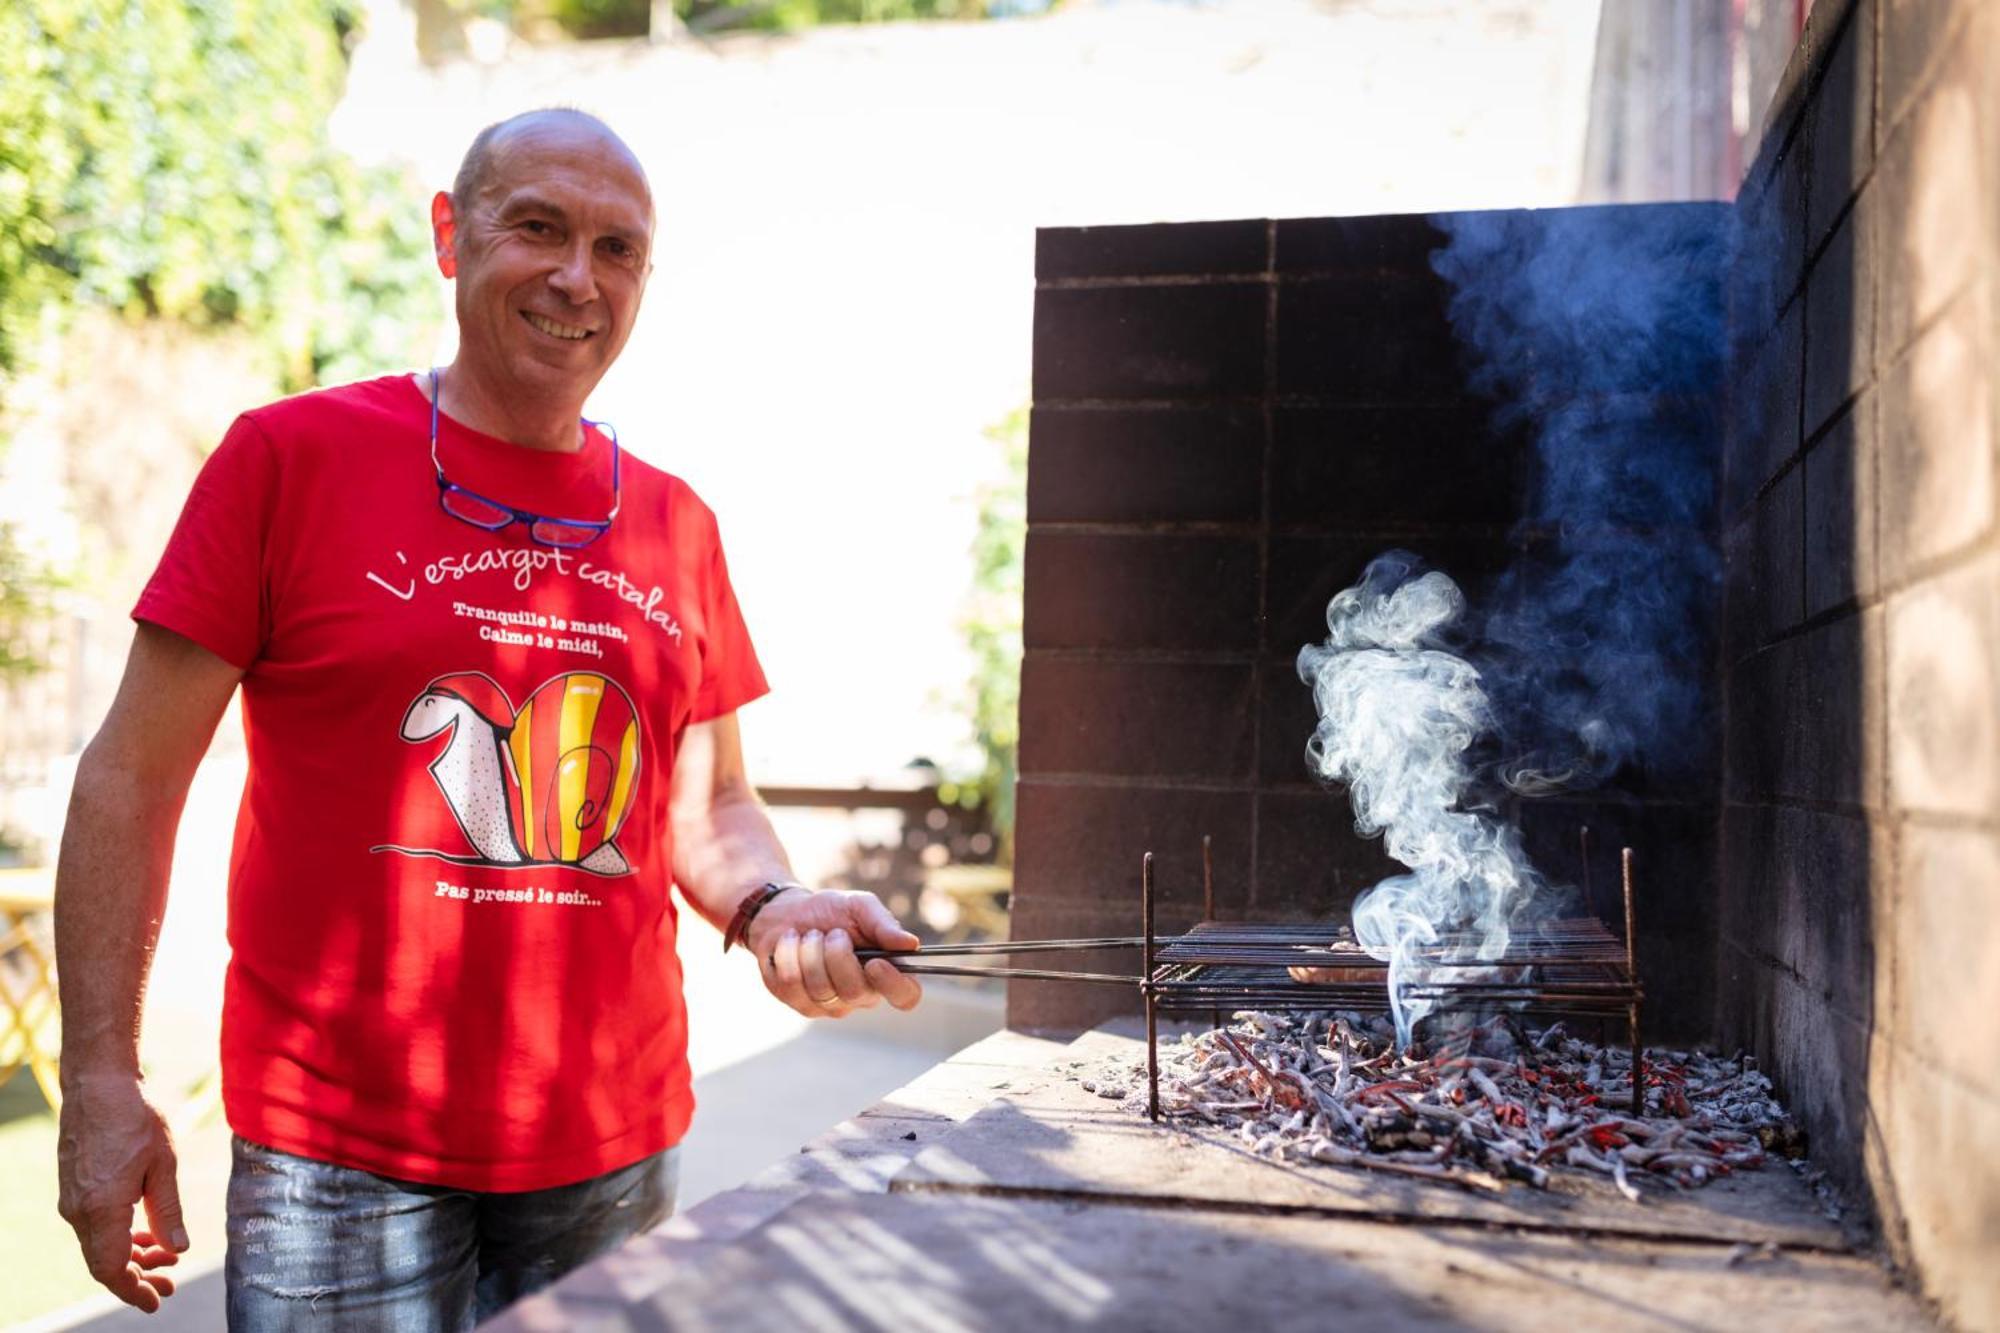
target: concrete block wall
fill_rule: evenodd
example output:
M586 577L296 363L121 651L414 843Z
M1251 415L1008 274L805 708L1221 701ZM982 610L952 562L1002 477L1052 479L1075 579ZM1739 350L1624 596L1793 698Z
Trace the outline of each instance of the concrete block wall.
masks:
M1723 487L1727 581L1720 950L1722 1038L1757 1051L1813 1134L1813 1156L1877 1209L1886 1241L1955 1324L2000 1329L2000 1021L2000 524L2000 6L1968 0L1818 0L1737 202L1746 240L1733 288L1736 357Z
M1401 868L1354 832L1346 793L1320 788L1303 758L1317 716L1293 665L1300 647L1325 638L1325 604L1384 549L1408 548L1459 580L1471 598L1512 560L1532 441L1494 426L1491 403L1472 395L1446 313L1450 291L1428 260L1446 238L1429 217L1395 216L1046 230L1038 238L1014 930L1018 939L1135 934L1140 856L1156 853L1162 930L1182 930L1201 917L1201 836L1213 836L1218 915L1224 919L1345 920L1355 894ZM1628 840L1640 851L1642 960L1658 1032L1703 1036L1712 1029L1715 814L1712 772L1698 791L1603 792L1587 800L1533 803L1521 813L1532 854L1555 880L1578 880L1577 825L1595 828L1598 911L1612 921L1616 846ZM1009 1025L1034 1029L1076 1028L1137 1007L1134 992L1028 981L1011 987ZM1090 957L1090 971L1133 970L1135 954Z

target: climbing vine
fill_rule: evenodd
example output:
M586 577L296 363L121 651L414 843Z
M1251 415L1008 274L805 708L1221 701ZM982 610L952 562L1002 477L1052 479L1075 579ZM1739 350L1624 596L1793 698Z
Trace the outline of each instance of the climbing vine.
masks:
M201 326L235 325L258 336L283 384L296 389L403 358L428 313L420 207L397 175L361 169L332 146L325 130L346 78L344 44L358 20L358 0L8 0L0 9L0 378L17 374L64 308L86 304Z
M358 24L360 0L0 0L0 403L74 310L98 306L132 317L243 331L267 358L273 379L290 390L350 378L416 357L432 313L421 199L398 173L361 168L330 144L326 126L346 80L346 45ZM0 680L38 670L25 628L48 614L53 573L39 566L0 524Z

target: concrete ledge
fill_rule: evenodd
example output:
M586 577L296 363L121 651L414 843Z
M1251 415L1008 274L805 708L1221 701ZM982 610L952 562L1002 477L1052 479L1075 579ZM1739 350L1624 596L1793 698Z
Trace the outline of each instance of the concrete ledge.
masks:
M1928 1327L1920 1307L1870 1259L1832 1251L1841 1244L1782 1191L1759 1232L1754 1211L1722 1207L1712 1228L1670 1238L1624 1235L1575 1198L1557 1202L1553 1216L1485 1217L1448 1188L1378 1207L1356 1194L1341 1206L1287 1209L1274 1194L1269 1165L1173 1131L1157 1131L1114 1104L1081 1091L1078 1074L1133 1057L1133 1038L1100 1030L1068 1044L1006 1031L976 1043L740 1188L718 1196L490 1321L489 1330L1021 1328L1191 1327L1324 1328L1336 1311L1399 1328L1544 1328L1557 1324L1886 1329ZM982 1163L977 1181L937 1180L939 1158ZM1280 1170L1279 1175L1326 1177L1313 1187L1337 1197L1349 1172ZM1137 1176L1156 1179L1156 1198L1113 1197Z

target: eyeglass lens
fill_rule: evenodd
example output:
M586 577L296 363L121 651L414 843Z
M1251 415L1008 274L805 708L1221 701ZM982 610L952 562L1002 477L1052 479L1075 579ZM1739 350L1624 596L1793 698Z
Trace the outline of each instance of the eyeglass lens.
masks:
M559 520L539 518L530 525L530 537L541 544L563 547L573 547L587 545L603 534L608 525L566 523Z
M515 516L512 511L489 502L453 486L446 486L441 495L441 502L445 510L454 517L482 528L496 530L514 521Z

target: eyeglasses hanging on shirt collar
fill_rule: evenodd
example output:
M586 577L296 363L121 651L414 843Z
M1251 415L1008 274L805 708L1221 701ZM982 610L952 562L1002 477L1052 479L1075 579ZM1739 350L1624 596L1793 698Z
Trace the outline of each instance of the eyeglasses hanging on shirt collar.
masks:
M517 522L525 524L530 539L538 544L557 548L572 549L589 545L610 530L621 504L620 475L620 451L615 430L607 423L584 420L583 424L603 430L611 441L613 498L610 511L602 521L557 518L505 505L448 480L438 459L439 373L435 367L430 370L430 452L438 486L440 507L450 516L487 531L497 532Z

